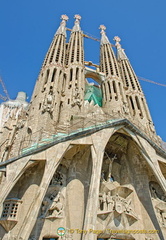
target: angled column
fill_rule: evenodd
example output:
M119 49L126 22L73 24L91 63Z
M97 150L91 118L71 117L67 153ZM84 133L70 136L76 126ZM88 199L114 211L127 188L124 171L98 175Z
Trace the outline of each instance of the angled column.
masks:
M100 57L100 71L104 73L105 73L106 77L105 81L102 83L103 99L103 106L108 113L117 115L121 115L123 112L123 103L126 103L125 94L124 96L123 89L123 83L121 79L120 71L117 60L116 58L113 50L111 44L108 39L105 32L106 27L104 25L100 25L101 33Z
M136 123L140 123L140 127L141 127L148 133L155 133L154 125L153 124L145 97L141 88L140 84L136 75L130 63L130 62L121 46L120 41L122 40L117 36L113 38L116 41L117 55L118 60L120 65L122 77L125 88L125 92L128 104L131 117L135 122Z

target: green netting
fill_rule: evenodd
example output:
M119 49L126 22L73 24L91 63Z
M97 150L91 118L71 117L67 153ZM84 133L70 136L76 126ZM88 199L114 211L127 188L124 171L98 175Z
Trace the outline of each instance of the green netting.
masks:
M94 85L86 85L85 88L85 93L84 100L86 100L90 102L93 101L95 105L98 104L101 108L102 104L102 93L100 88Z

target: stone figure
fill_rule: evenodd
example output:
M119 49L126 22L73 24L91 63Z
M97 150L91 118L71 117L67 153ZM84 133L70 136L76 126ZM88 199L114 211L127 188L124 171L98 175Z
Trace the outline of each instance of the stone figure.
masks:
M155 128L153 123L150 119L149 122L149 127L152 132L155 133Z
M122 106L123 110L123 111L125 114L129 114L129 109L127 103L128 102L123 102L123 108Z
M46 218L55 218L62 217L63 213L63 205L60 200L61 200L60 197L60 191L57 196L54 198L52 203L48 210L49 213L52 213Z
M166 228L166 209L164 209L164 211L163 209L161 213L163 214L161 214L162 220L163 226L165 226Z
M123 198L120 197L119 194L116 194L113 198L113 199L115 203L115 210L119 213L121 213L125 211L124 203Z
M51 202L50 198L46 197L45 197L42 203L41 212L41 216L44 216L47 212L48 207L51 203Z
M99 212L100 211L102 207L102 193L100 193L99 196L98 207Z
M50 90L49 94L47 96L45 101L43 105L43 110L42 111L43 113L46 112L52 113L53 111L53 106L52 108L53 102L53 92Z
M152 196L154 198L158 198L156 190L153 185L152 183L150 186L151 197Z
M163 225L163 220L162 211L158 208L156 208L156 215L158 220L161 225Z
M113 211L114 207L114 201L113 200L110 192L109 191L106 197L107 205L107 210L111 212Z
M108 212L109 213L115 211L119 213L120 214L125 213L131 216L136 219L138 219L131 206L132 201L131 200L131 199L128 200L124 198L120 197L118 193L116 195L112 196L110 190L106 195L105 191L104 193L100 193L99 198L99 202L98 209L100 214L104 214ZM164 217L166 218L165 214Z
M103 169L101 173L101 177L100 181L102 182L106 182L105 177L105 173Z
M117 158L116 153L113 158L108 158L109 160L109 164L108 173L107 182L113 182L114 180L111 174L112 171L112 167L114 160L118 159Z
M131 203L131 198L129 201L125 200L124 199L125 211L126 212L130 214L132 212Z
M162 195L164 196L161 196L161 200L165 202L166 202L166 195Z
M103 211L107 211L107 207L106 198L106 193L104 192L102 196L102 199Z
M80 98L80 93L78 92L79 90L77 87L75 90L75 94L73 96L72 100L73 104L72 102L72 107L73 107L77 105L79 106L77 107L81 107L82 103L81 99Z
M65 185L66 181L66 178L64 174L59 171L57 171L54 175L52 181L51 180L51 185L62 185L60 186Z

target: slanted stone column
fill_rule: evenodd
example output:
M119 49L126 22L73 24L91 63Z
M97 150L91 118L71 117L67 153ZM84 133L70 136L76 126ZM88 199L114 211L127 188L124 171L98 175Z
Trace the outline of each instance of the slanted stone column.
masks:
M96 235L92 233L90 229L96 230L97 214L98 207L99 189L101 176L101 172L105 147L109 139L113 133L114 132L114 128L110 129L105 129L92 135L92 139L93 145L91 146L92 160L92 173L90 186L88 199L85 216L84 227L84 231L88 231L84 233L82 239L85 240L94 240L96 239Z

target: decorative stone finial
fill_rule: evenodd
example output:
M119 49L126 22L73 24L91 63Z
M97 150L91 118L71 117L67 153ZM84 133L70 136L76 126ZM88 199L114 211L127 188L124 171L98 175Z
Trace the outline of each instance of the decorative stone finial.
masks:
M77 20L81 20L81 16L79 14L75 14L74 18Z
M69 20L67 19L69 19L67 15L63 14L65 15L61 15L61 19L67 21Z
M62 22L61 20L60 26L57 31L56 34L57 35L61 34L66 36L66 21L69 19L67 15L63 14L65 15L61 15Z
M120 42L121 41L120 37L116 36L115 36L113 40L117 41L115 42Z
M105 32L106 28L105 25L100 25L99 29L101 30L100 34L101 32L101 45L104 44L110 43L107 37Z
M105 31L106 29L107 28L103 25L100 25L99 29L101 29L101 31Z
M121 41L120 37L116 36L115 36L113 40L116 41L116 42L115 46L117 47L121 47L120 42Z
M118 60L121 60L128 59L125 53L123 48L121 46L120 41L121 41L120 37L116 36L115 36L113 40L116 41L115 47L116 45L117 49L117 54Z
M77 31L81 31L80 27L80 23L81 17L79 14L75 14L74 18L76 19L75 22L74 26L72 30L73 32Z

